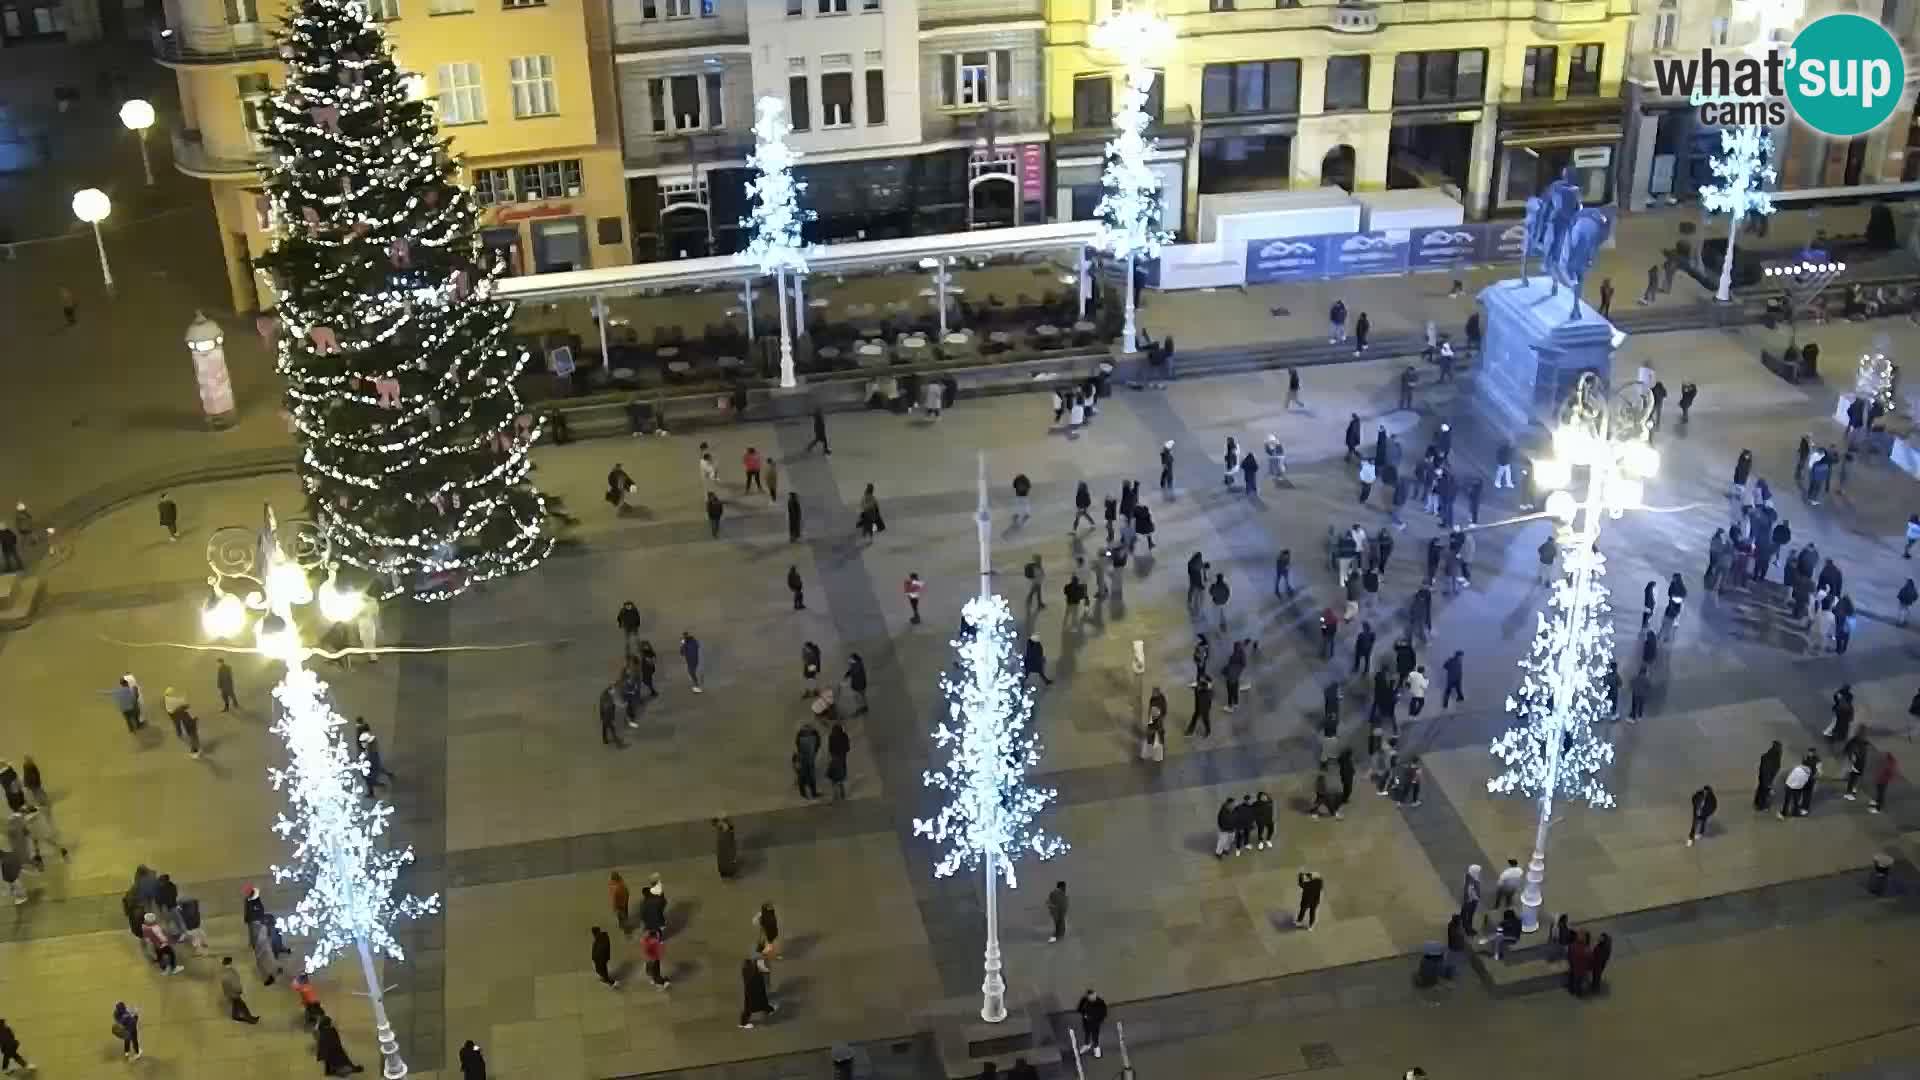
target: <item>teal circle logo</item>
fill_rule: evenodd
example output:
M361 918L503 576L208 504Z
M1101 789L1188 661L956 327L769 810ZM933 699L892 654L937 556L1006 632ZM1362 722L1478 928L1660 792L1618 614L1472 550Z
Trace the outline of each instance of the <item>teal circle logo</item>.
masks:
M1870 131L1889 119L1905 94L1905 67L1902 50L1890 32L1873 20L1854 14L1833 14L1817 19L1798 33L1787 55L1787 95L1798 117L1818 132L1835 137L1850 137Z

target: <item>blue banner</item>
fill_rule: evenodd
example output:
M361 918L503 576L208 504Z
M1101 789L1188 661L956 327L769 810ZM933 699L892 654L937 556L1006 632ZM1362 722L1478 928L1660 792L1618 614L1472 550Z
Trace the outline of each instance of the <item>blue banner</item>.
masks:
M1329 276L1336 277L1405 272L1409 266L1409 233L1405 230L1384 232L1358 233L1333 239L1327 270Z
M1522 221L1488 222L1477 227L1482 230L1482 243L1480 257L1481 263L1520 262L1525 246L1525 227Z
M1255 284L1318 279L1326 275L1329 249L1336 236L1309 236L1280 239L1249 241L1247 245L1246 283Z
M1416 271L1458 267L1475 263L1479 258L1482 241L1483 227L1476 225L1425 227L1410 230L1409 268Z

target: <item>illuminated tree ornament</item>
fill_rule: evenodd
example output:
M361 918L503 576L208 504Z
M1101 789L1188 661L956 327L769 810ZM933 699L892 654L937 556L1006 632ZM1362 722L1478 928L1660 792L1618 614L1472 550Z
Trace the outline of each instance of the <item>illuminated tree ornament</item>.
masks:
M1161 183L1147 161L1155 142L1146 134L1152 119L1147 110L1155 74L1150 58L1173 37L1167 22L1141 12L1127 12L1109 17L1094 27L1093 42L1097 48L1120 56L1126 68L1120 107L1114 117L1115 136L1105 145L1104 193L1094 212L1102 226L1097 246L1126 263L1123 352L1131 355L1136 349L1137 332L1134 280L1136 259L1154 259L1172 236L1161 224Z
M283 27L286 84L271 98L264 137L271 154L264 173L272 220L279 223L271 250L260 260L275 294L277 367L286 382L286 414L301 446L299 469L334 557L367 572L380 599L406 593L424 601L449 598L478 583L530 568L551 553L546 501L531 482L528 454L539 432L500 442L526 411L513 385L530 357L508 338L513 305L488 299L500 263L482 257L474 199L460 183L436 124L433 101L414 99L381 30L359 0L301 0ZM460 513L439 514L427 498L460 495Z
M802 226L816 217L813 211L799 207L799 197L807 185L796 180L793 170L800 156L786 141L792 129L782 99L766 95L756 102L755 149L746 162L757 174L745 185L753 207L741 224L751 238L737 259L757 265L763 273L775 275L781 332L781 387L796 386L791 330L786 300L786 275L790 271L798 275L806 270Z
M1771 215L1775 209L1766 187L1776 179L1776 172L1770 163L1772 149L1770 137L1764 128L1753 126L1721 128L1722 154L1710 161L1716 181L1699 192L1702 205L1708 212L1729 214L1729 231L1715 298L1721 302L1730 302L1735 244L1742 220L1747 214Z
M1883 334L1875 337L1870 349L1861 356L1857 370L1855 394L1857 399L1865 401L1870 410L1876 407L1883 413L1895 411L1895 368L1887 355L1890 343Z

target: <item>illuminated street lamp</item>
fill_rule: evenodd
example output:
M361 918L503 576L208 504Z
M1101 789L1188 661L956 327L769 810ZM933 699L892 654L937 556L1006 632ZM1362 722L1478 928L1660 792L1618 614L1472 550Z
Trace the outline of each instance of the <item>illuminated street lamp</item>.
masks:
M1562 570L1528 656L1519 662L1525 677L1506 705L1521 721L1493 742L1492 751L1507 767L1487 783L1490 793L1521 793L1538 799L1539 813L1534 848L1521 895L1523 932L1538 928L1548 833L1556 795L1577 797L1596 807L1612 807L1614 798L1599 781L1598 772L1613 761L1613 746L1595 733L1595 723L1609 714L1602 679L1612 656L1612 627L1603 578L1606 562L1596 548L1603 515L1614 518L1642 506L1645 482L1658 472L1660 454L1646 441L1654 405L1645 384L1631 382L1611 397L1596 375L1584 374L1553 437L1553 457L1536 462L1534 477L1543 489L1553 489L1544 501L1562 554ZM1571 492L1576 468L1587 472L1583 496Z
M76 192L71 201L72 210L78 219L92 226L106 293L110 296L114 294L115 288L99 225L111 212L111 201L105 193L96 188L87 188Z
M239 638L253 618L253 652L285 664L287 673L273 691L278 705L273 730L288 744L289 764L270 772L275 789L285 790L290 805L273 830L293 843L295 866L273 868L276 880L299 880L307 889L284 925L314 943L304 963L310 973L350 946L358 953L387 1080L399 1080L409 1074L384 1004L384 990L373 962L376 951L398 960L405 956L389 929L393 922L438 910L438 897L395 896L396 877L412 859L411 849L388 849L378 843L392 811L385 803L363 804L359 789L366 775L345 720L328 703L325 684L304 664L316 651L303 642L294 609L313 604L326 622L343 623L357 618L368 601L357 591L342 587L318 529L308 521L279 522L269 505L261 529L229 527L216 530L208 543L209 595L202 612L203 629L215 639ZM308 575L323 567L326 577L316 590Z
M119 117L124 126L136 134L146 183L150 187L155 183L146 142L146 133L155 121L155 112L151 104L142 99L133 99L124 103L119 110Z

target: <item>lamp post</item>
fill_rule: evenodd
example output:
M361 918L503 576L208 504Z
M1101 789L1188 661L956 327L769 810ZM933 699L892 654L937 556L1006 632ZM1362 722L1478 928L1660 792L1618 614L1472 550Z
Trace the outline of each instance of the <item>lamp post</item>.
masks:
M932 279L934 299L938 309L939 339L944 340L948 331L947 312L947 302L948 292L953 280L949 268L953 260L949 257L936 257L931 256L920 259L919 264L920 268L929 272Z
M124 103L119 110L119 117L125 127L136 133L146 184L153 187L155 181L146 142L146 133L155 121L155 112L151 104L141 99L133 99Z
M1094 27L1089 39L1096 49L1120 57L1127 77L1122 106L1114 115L1115 137L1107 143L1107 164L1102 180L1106 190L1098 209L1104 224L1101 245L1110 253L1124 259L1126 270L1122 351L1129 355L1136 351L1137 333L1135 284L1136 258L1156 256L1169 237L1159 224L1160 183L1146 160L1154 144L1146 133L1152 118L1145 112L1155 75L1151 62L1174 38L1170 22L1142 11L1129 11L1106 18Z
M254 652L286 664L286 675L274 691L283 712L273 729L286 740L292 761L289 769L273 771L275 787L287 787L294 817L282 814L274 830L297 841L295 855L309 864L290 872L275 867L275 878L307 877L310 889L288 921L289 929L317 940L306 966L312 972L349 944L356 950L366 985L387 1080L399 1080L409 1074L384 1004L384 991L373 962L375 949L399 959L400 953L386 926L391 919L427 913L437 908L437 897L393 899L393 878L411 858L411 851L375 850L391 808L363 809L356 786L361 773L337 731L345 722L325 700L325 685L304 664L314 651L302 639L294 610L315 603L322 618L331 624L354 620L367 600L360 594L341 587L318 528L304 519L281 523L268 505L259 530L229 526L215 531L208 544L209 596L202 613L203 628L212 638L236 638L253 618ZM308 573L324 567L325 581L316 590Z
M1547 841L1555 796L1563 791L1579 794L1595 805L1612 805L1612 797L1586 776L1611 759L1611 747L1586 737L1598 693L1595 668L1610 654L1611 624L1604 619L1604 559L1596 549L1603 515L1617 518L1642 504L1644 481L1658 472L1659 456L1647 440L1653 402L1645 386L1635 381L1611 396L1595 374L1583 374L1553 439L1554 457L1536 462L1535 478L1547 490L1546 511L1555 520L1565 576L1552 599L1557 615L1541 624L1550 638L1543 650L1536 639L1535 660L1521 662L1530 675L1522 695L1534 721L1497 742L1494 750L1514 767L1488 784L1495 791L1527 789L1538 795L1539 813L1534 846L1521 896L1523 932L1537 930L1545 875ZM1571 491L1576 467L1588 471L1584 493L1577 498Z
M105 193L95 188L87 188L76 192L71 201L72 210L78 219L92 226L106 293L110 296L114 295L115 288L99 225L111 212L111 201Z

